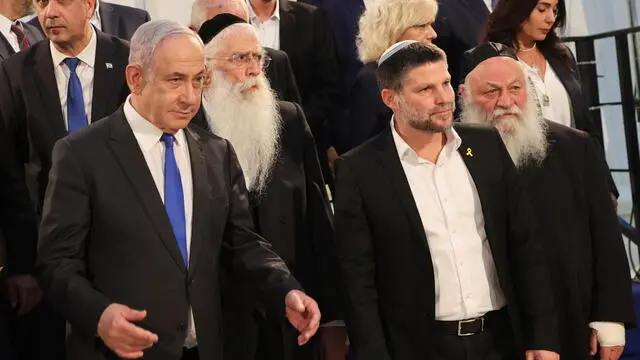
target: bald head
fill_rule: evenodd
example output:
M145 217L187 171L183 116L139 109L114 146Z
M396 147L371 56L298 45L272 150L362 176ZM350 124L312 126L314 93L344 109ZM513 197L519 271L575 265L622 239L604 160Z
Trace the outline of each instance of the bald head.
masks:
M198 31L201 25L206 21L211 19L220 14L226 13L234 15L248 22L249 18L249 12L248 7L244 0L195 0L192 6L191 19L191 24L190 26L193 30Z

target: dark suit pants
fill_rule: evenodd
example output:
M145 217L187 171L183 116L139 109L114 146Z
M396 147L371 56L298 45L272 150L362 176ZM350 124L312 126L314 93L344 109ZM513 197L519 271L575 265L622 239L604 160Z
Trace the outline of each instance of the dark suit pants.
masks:
M513 348L513 334L506 310L504 309L496 312L496 316L489 322L485 323L484 331L474 335L460 336L444 329L438 334L435 343L435 354L434 359L441 360L512 360L521 358Z

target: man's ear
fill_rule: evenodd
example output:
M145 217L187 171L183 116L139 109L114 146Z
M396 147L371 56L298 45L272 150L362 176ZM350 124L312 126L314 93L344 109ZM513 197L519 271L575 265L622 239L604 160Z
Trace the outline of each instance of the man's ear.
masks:
M145 80L144 75L140 66L136 65L127 65L125 72L125 75L128 86L132 94L140 95L146 83Z
M397 108L397 98L398 94L396 91L389 89L382 89L381 93L381 97L386 106L395 111Z

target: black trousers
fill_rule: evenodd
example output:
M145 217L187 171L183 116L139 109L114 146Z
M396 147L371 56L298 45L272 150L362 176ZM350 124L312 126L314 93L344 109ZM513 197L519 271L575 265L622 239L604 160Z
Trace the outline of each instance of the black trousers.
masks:
M439 360L512 360L524 358L514 347L514 340L513 331L506 310L499 310L499 315L495 317L495 321L493 321L485 327L485 331L475 335L465 336L443 333L438 334L435 344L435 355L433 358Z
M29 313L18 317L15 313L10 316L9 323L9 327L11 342L15 358L21 360L66 360L66 323L64 319L50 308L47 303L43 301Z

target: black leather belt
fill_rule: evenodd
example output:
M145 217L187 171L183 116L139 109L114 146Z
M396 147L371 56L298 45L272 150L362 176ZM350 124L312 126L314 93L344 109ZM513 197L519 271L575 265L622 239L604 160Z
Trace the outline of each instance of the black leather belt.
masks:
M453 335L461 337L477 335L483 333L493 326L498 319L503 319L506 315L506 308L489 312L480 317L454 321L436 321L437 326L441 332L447 335Z

